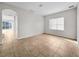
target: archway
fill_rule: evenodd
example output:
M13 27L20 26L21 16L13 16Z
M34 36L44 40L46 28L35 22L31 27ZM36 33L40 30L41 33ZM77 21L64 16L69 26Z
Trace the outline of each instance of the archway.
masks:
M4 40L6 40L8 43L17 38L17 16L16 12L10 9L3 9L2 12L2 32Z

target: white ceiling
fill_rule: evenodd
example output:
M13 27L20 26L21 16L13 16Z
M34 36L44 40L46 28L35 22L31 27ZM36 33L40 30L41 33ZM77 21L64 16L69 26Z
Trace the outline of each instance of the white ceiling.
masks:
M75 8L77 4L77 2L6 2L6 3L19 7L24 9L29 10L35 13L43 16L46 15L58 12L70 9L70 8L67 7L73 5L74 5ZM42 4L42 7L41 7L38 5Z

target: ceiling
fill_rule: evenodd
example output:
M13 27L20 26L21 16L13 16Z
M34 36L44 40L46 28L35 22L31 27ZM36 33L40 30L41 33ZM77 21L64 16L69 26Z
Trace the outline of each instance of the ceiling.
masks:
M44 16L50 14L55 13L66 10L71 9L70 7L69 9L69 6L74 5L74 7L71 7L73 8L77 6L77 2L7 2L5 3L10 4L24 9L29 10L37 14Z

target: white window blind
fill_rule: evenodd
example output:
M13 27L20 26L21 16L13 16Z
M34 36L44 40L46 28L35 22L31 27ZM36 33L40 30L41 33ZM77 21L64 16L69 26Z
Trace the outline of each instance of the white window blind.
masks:
M62 30L63 32L64 28L64 17L59 17L61 18L50 19L49 22L49 29L54 30Z

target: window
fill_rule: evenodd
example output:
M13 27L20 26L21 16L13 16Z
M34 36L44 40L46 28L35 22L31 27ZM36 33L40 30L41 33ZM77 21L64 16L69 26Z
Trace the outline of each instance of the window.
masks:
M49 29L54 30L62 30L63 32L64 28L64 17L62 17L60 18L50 19L49 22Z
M5 21L1 22L3 23L3 29L11 29L12 27L11 21Z

